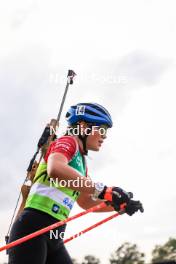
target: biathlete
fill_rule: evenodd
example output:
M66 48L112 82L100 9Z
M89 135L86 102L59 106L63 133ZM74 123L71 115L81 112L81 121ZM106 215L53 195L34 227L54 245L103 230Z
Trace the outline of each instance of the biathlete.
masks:
M86 209L101 203L103 199L110 202L110 206L100 210L100 212L114 211L119 211L122 204L126 203L126 213L131 216L138 211L143 211L141 202L132 200L129 192L124 191L121 187L109 187L102 183L94 183L87 174L87 168L85 158L89 150L95 151L99 151L102 144L106 137L106 130L112 127L112 120L108 111L102 106L98 104L88 103L81 103L70 107L66 115L68 126L67 134L52 142L43 160L39 165L33 181L32 186L25 202L24 208L18 216L12 227L9 242L11 242L49 225L59 221L67 219L73 206L76 201L81 208ZM44 234L32 239L9 250L9 264L71 264L72 260L68 253L60 236L51 238L50 231ZM58 235L65 231L65 225L57 228ZM77 126L79 133L74 136L74 130Z

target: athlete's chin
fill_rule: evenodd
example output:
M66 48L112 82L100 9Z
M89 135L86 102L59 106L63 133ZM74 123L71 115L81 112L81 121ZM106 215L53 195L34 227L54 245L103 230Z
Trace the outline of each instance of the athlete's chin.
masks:
M92 146L88 149L92 151L97 151L98 152L99 151L101 146Z

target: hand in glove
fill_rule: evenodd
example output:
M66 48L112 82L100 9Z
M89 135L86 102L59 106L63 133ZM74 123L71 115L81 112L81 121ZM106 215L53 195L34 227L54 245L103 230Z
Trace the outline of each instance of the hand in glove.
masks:
M124 191L124 190L118 187L109 187L105 186L103 190L99 195L98 197L99 199L103 199L109 201L116 211L118 211L120 210L120 206L125 203L128 205L129 202L133 195L132 194L132 193Z
M130 216L131 216L135 213L139 211L142 213L144 212L143 206L141 202L140 201L130 200L126 207L125 208L125 212Z

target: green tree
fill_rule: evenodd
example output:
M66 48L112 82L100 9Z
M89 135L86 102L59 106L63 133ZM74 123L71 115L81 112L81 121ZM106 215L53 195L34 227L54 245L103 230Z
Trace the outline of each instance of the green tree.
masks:
M176 239L172 238L168 238L170 239L163 245L159 245L155 246L155 247L152 252L152 263L162 262L167 261L176 261Z
M127 242L123 244L112 254L111 253L110 263L113 264L144 264L144 253L139 252L136 244L131 244L128 242Z
M100 264L100 260L92 255L88 255L86 256L85 256L83 261L82 264Z

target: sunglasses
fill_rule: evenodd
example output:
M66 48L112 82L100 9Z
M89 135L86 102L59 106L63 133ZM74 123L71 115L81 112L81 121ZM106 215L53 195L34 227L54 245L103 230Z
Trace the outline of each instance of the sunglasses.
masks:
M99 132L102 136L106 136L107 135L107 131L109 127L107 125L103 124L99 126L98 127Z

